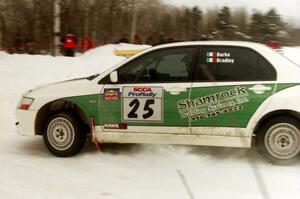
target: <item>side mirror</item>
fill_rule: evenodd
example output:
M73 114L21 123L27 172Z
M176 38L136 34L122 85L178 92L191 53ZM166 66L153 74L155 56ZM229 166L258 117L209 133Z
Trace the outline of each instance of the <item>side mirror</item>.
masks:
M117 71L114 71L110 73L110 81L113 83L117 83L118 81L118 75Z

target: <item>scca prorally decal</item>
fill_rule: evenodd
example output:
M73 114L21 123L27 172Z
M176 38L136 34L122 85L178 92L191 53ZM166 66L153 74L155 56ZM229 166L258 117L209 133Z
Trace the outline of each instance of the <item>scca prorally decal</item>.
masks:
M206 55L206 62L209 63L228 63L233 64L235 60L229 57L232 55L230 53L222 52L223 53L219 52L207 52Z
M134 87L126 93L127 95L127 97L156 97L157 93L156 89L154 89L150 87Z
M194 99L188 99L182 100L177 103L178 109L182 119L190 117L191 121L196 121L218 116L222 114L227 113L238 111L243 109L243 104L249 102L248 95L248 91L247 93L246 87L237 86L233 88L233 89L212 94Z

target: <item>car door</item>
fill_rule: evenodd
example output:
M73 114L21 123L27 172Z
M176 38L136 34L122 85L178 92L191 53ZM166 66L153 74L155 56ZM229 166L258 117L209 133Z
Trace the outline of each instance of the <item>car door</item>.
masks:
M258 53L251 49L243 47L225 46L202 46L200 53L200 60L196 67L195 80L192 86L191 96L189 100L183 100L178 103L179 112L184 113L184 117L189 117L191 124L191 134L201 134L219 136L249 136L245 130L250 119L258 108L267 98L271 97L273 93L282 88L277 88L276 79L276 72L272 65L262 56Z
M100 101L100 123L102 131L111 132L152 133L173 133L186 134L189 130L189 119L182 119L177 110L177 102L185 99L189 99L191 85L192 85L193 68L195 61L195 47L191 46L185 47L176 47L156 50L145 54L125 64L116 70L118 74L118 83L109 83L104 84L101 94Z

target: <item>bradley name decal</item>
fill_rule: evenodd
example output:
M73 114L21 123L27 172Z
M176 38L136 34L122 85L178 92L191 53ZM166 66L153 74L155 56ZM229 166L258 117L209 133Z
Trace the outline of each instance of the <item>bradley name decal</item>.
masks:
M238 111L243 109L243 104L249 101L247 97L248 97L248 93L245 87L237 86L230 90L229 90L208 95L203 97L199 97L195 99L186 99L178 101L177 106L182 119L185 118L189 118L193 121L196 121L206 119L220 115L226 113Z
M226 63L233 64L235 60L231 58L230 59L231 55L230 53L222 52L224 53L218 52L207 52L206 55L206 62L209 63Z

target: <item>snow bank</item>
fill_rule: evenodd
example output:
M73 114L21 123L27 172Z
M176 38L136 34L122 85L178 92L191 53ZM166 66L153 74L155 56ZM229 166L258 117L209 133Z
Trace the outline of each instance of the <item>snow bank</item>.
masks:
M114 53L114 50L119 46L114 44L110 44L108 45L107 45L95 48L88 51L81 55L81 58L86 58L86 59L99 57L100 56L114 56L113 51Z
M141 50L146 49L152 47L149 45L137 45L125 43L120 43L116 48L116 50Z
M102 72L125 59L124 57L115 56L112 52L116 45L105 45L107 46L100 47L78 57L66 57L60 56L56 57L40 55L13 54L11 55L3 53L0 54L0 75L2 87L7 88L4 90L11 92L18 93L18 97L27 90L41 84L45 84L51 82L60 81L72 78L87 76Z

